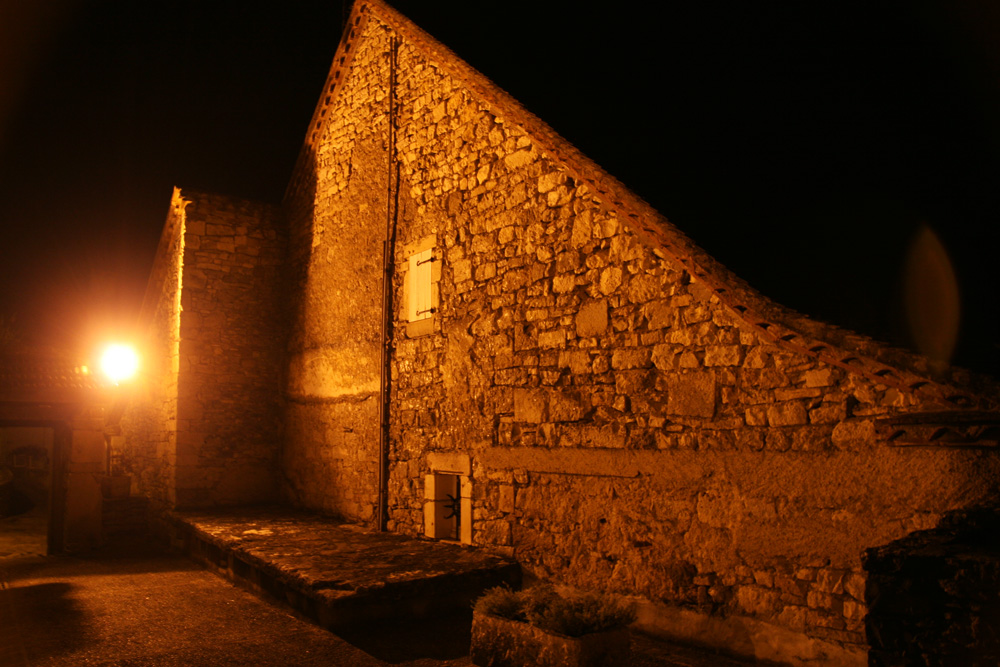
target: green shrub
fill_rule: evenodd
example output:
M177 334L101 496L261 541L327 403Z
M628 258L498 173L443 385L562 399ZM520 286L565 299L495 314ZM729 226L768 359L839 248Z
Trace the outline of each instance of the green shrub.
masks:
M476 601L474 608L477 612L491 614L513 620L527 622L544 630L575 637L594 632L626 626L634 621L636 617L634 605L618 598L592 593L587 593L562 597L550 585L542 585L517 592L501 587L490 589Z
M521 614L519 593L503 586L498 586L487 590L474 604L474 611L479 613L490 614L513 620L524 620Z
M550 584L536 586L520 591L519 596L521 616L528 622L534 625L539 625L539 620L547 616L550 609L560 604L562 599Z

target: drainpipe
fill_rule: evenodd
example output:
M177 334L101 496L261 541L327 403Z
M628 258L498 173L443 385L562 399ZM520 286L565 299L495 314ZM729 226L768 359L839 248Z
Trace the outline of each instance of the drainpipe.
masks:
M396 122L396 108L395 99L398 46L397 36L393 35L390 44L389 57L387 190L386 197L386 225L383 246L382 303L381 334L380 339L381 349L379 411L380 431L378 462L379 474L378 478L377 521L379 531L387 531L388 503L390 401L391 395L391 362L393 323L393 277L396 223L398 208L398 189L399 165L395 158Z

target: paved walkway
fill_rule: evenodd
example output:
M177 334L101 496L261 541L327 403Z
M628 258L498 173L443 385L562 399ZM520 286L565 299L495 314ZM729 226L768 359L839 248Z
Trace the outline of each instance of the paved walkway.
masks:
M266 603L180 556L134 552L128 556L19 558L0 560L0 666L35 667L93 665L104 667L257 665L278 667L322 665L363 667L393 663L407 665L470 665L464 657L467 648L452 640L431 645L418 641L420 628L392 628L351 638L356 645ZM393 654L378 647L378 639L387 644L400 644Z
M43 506L36 506L27 512L11 516L0 517L0 558L21 556L46 553L48 522L49 518L47 508Z
M469 617L444 617L429 622L370 627L341 637L324 630L233 585L182 556L160 553L145 546L83 557L45 556L0 559L0 667L46 667L233 666L244 665L286 667L319 665L368 667L377 665L432 666L468 666ZM633 641L635 667L738 667L744 663L635 635Z
M276 666L351 665L469 666L470 610L431 616L428 620L366 623L329 632L282 607L275 606L234 585L186 557L160 551L142 539L84 556L44 556L44 534L32 534L29 524L41 531L45 522L0 523L0 565L0 667L44 667L90 665L99 667L272 665ZM383 591L385 578L407 581L432 575L478 568L477 552L469 549L457 566L438 563L439 555L388 536L352 533L352 528L314 525L311 519L215 515L185 518L188 526L197 525L199 534L245 558L261 558L283 578L336 592ZM737 667L748 664L633 634L632 642L635 667ZM398 570L372 573L358 564L374 558L381 549ZM363 551L353 554L346 544L354 542ZM337 539L314 532L337 531ZM423 542L433 550L449 546Z

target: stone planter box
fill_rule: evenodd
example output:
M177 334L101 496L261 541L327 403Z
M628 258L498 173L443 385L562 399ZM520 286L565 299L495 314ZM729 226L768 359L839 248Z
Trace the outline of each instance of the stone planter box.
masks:
M580 637L570 637L546 631L526 623L477 612L472 619L471 657L474 664L480 667L616 667L630 664L629 633L627 627L584 635Z

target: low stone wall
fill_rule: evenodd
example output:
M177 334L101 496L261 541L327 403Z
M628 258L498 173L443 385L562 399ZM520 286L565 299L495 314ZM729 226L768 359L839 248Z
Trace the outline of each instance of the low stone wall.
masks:
M991 508L952 513L937 528L914 533L892 543L866 552L864 563L868 578L866 601L869 611L866 621L868 639L870 643L869 664L874 666L909 665L946 665L991 666L1000 664L1000 509Z

